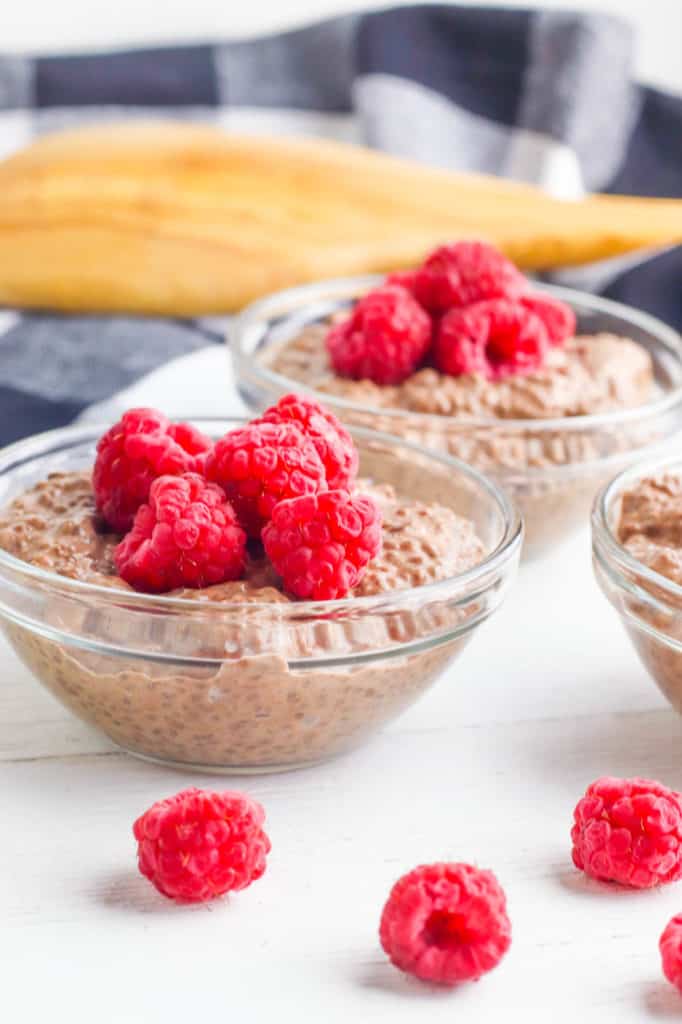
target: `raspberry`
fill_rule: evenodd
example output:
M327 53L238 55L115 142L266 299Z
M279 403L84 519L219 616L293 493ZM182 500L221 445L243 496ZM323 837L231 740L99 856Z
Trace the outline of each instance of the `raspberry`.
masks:
M434 355L436 366L444 373L456 376L467 374L480 374L490 379L500 379L508 376L530 374L542 365L549 346L547 332L541 320L518 303L507 299L494 299L475 304L463 309L453 309L443 317L435 340Z
M335 490L281 502L274 509L271 521L264 529L262 536L265 551L289 592L299 598L326 600L342 597L359 584L370 561L381 549L381 511L371 497L360 494L351 496L347 491Z
M659 948L661 956L663 972L666 978L682 993L682 914L677 914L670 921L664 930L659 941Z
M268 423L256 422L230 432L216 443L207 460L207 477L221 486L234 507L242 525L250 536L259 537L262 528L269 519L276 504L281 500L314 493L326 489L325 469L314 445L294 423Z
M278 403L265 412L258 422L270 422L275 423L294 422L312 442L325 468L327 484L330 489L346 489L352 485L357 475L358 465L358 454L351 436L336 417L314 400L300 395L288 394L280 399Z
M463 863L439 863L415 868L396 882L382 913L380 935L382 947L396 967L421 979L447 985L477 979L497 965L511 945L511 926L506 910L506 897L494 874Z
M417 270L404 270L402 271L395 271L387 275L384 283L387 285L396 285L402 287L406 290L413 296L415 296Z
M93 474L93 487L98 511L113 530L123 533L130 528L137 509L147 501L152 481L162 475L176 475L196 469L195 458L211 448L211 441L189 424L172 424L162 413L146 408L134 408L126 412L121 419L99 439Z
M593 782L576 806L571 836L573 844L572 855L574 864L588 875L603 881L611 881L637 888L649 888L661 883L675 881L682 877L682 796L657 782L638 778L624 779L605 777Z
M271 843L262 828L265 816L261 805L244 794L233 792L211 792L191 787L169 798L154 803L133 825L133 833L138 842L138 864L140 872L165 896L181 901L203 902L231 891L243 889L263 875Z
M575 336L576 326L576 317L570 306L563 302L548 295L531 293L521 297L520 302L524 307L539 318L543 323L547 332L550 345L560 347L569 338Z
M184 587L197 588L236 579L242 574L245 558L246 535L238 523L236 515L220 487L206 482L199 474L189 473L180 476L162 476L152 483L148 502L138 509L131 529L115 549L114 560L120 576L138 590L157 593Z
M369 379L380 385L397 385L415 371L431 346L432 325L430 318L405 288L386 284L370 292L357 303L350 317L332 326L327 334L326 343L332 364L338 374L355 379Z
M486 243L478 241L464 241L439 247L429 256L417 271L415 283L415 296L422 305L433 314L441 314L453 308L466 306L487 299L518 296L526 289L526 280L517 268L499 251Z

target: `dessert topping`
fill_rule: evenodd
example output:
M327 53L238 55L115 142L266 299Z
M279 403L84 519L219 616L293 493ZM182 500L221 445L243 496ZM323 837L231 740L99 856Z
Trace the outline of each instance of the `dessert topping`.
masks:
M280 500L316 493L327 488L325 468L313 443L294 422L254 422L229 432L216 443L207 461L207 478L222 487L237 513L240 523L251 537L258 538L263 527L269 520L274 507Z
M382 518L379 506L371 497L362 494L352 495L346 491L335 490L284 501L275 506L271 520L261 533L265 550L288 592L300 598L322 600L341 598L358 585L364 575L368 564L380 551Z
M453 309L444 316L440 324L434 346L434 362L442 372L456 376L467 374L478 374L489 379L497 379L518 374L527 374L540 368L549 346L547 331L542 321L518 302L507 299L490 299L459 309Z
M384 284L359 300L349 317L333 325L326 338L326 344L333 367L340 375L357 379L367 378L384 385L400 384L416 370L428 352L431 343L432 325L430 317L405 288L395 284Z
M132 408L99 439L93 474L93 486L97 508L111 529L122 532L130 528L137 509L147 501L152 481L162 475L176 475L198 469L197 458L211 448L211 441L188 423L173 424L160 412L147 408Z
M335 415L327 410L315 400L301 395L289 394L283 397L263 414L259 421L265 422L280 423L292 422L298 426L312 442L324 466L327 484L330 489L346 489L352 486L357 475L358 465L358 454L351 436Z

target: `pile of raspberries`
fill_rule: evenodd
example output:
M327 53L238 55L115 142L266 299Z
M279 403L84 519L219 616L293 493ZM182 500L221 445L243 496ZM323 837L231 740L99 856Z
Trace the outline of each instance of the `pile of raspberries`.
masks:
M338 375L358 380L367 379L379 385L398 385L423 366L432 365L444 374L455 376L476 374L491 380L532 373L542 366L550 348L562 346L575 333L576 319L569 306L547 295L534 293L528 280L500 251L481 241L464 241L437 248L417 270L390 274L383 285L370 292L357 303L349 317L332 325L325 339L331 364Z
M395 882L382 911L379 930L380 943L394 966L424 981L449 986L479 978L497 965L511 946L511 927L504 891L493 873L462 862L439 862L416 867ZM246 795L232 792L214 793L191 788L156 803L134 823L139 869L164 896L181 901L200 902L246 887L263 875L271 843L263 830L264 808ZM645 890L682 879L682 795L653 780L603 777L592 783L576 806L571 834L574 865L596 880ZM665 977L682 992L682 916L676 914L660 936L659 948Z
M371 497L355 492L359 456L349 433L332 414L314 401L294 394L285 396L259 418L226 434L214 443L190 424L172 424L160 411L144 408L131 409L99 440L92 479L97 511L110 529L124 535L113 556L120 577L140 592L161 593L184 588L200 588L239 579L245 570L250 544L261 545L291 596L323 601L342 597L359 584L369 563L381 551L381 509Z

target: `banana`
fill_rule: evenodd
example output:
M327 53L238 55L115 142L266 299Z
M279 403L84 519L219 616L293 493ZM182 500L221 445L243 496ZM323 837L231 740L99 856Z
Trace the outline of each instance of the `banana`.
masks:
M435 245L454 238L477 237L496 243L524 269L542 269L584 263L636 249L682 242L682 201L596 196L579 201L559 201L532 187L487 176L451 173L357 147L330 141L233 136L208 127L169 122L131 122L48 135L0 164L0 304L72 311L123 312L180 316L229 312L275 289L333 276L398 269L414 265Z

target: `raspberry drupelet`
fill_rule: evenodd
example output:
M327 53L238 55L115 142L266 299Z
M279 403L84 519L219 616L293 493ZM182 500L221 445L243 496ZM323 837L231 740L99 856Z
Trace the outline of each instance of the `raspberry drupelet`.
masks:
M386 284L375 289L359 300L349 317L333 325L326 336L326 345L332 365L339 375L355 379L368 379L380 385L399 385L416 370L427 354L431 343L432 325L430 317L406 289L398 285Z
M250 537L258 538L264 525L268 522L277 503L282 500L316 493L327 488L325 467L313 443L294 422L273 423L257 421L229 432L215 444L206 461L206 474L208 479L220 485L234 507L241 524Z
M115 549L114 560L120 576L137 590L156 593L182 588L199 588L239 578L244 568L246 543L246 535L237 520L236 515L220 487L208 483L198 474L188 473L181 476L163 476L152 482L148 503L138 509L131 529Z
M454 308L464 307L488 299L520 296L527 288L526 279L510 260L494 247L482 241L463 241L442 246L429 255L416 273L414 288L415 296L422 306L433 314L438 315Z
M434 362L441 372L454 376L477 374L493 380L509 376L529 374L541 367L549 347L547 331L542 321L518 302L507 299L493 299L474 304L465 308L452 310L444 316L438 329L434 345Z
M415 868L396 882L383 909L380 926L380 938L383 949L396 967L423 980L450 986L466 981L476 980L498 964L511 945L511 925L507 914L505 894L492 872L461 863L436 863Z
M169 798L156 802L134 822L133 831L138 844L138 864L140 872L165 896L183 902L203 902L246 887L263 875L271 845L268 837L262 828L265 817L263 806L239 792L214 792L190 788Z
M262 535L265 550L288 592L301 599L328 600L343 597L360 582L369 563L381 550L381 510L370 496L359 494L351 496L347 491L335 490L281 502L274 509L271 521L265 526Z
M147 501L152 483L158 476L175 475L199 469L198 461L211 447L211 440L187 423L173 424L161 412L146 408L129 409L99 440L93 474L93 488L97 509L112 530L122 533L129 529L139 507Z
M667 980L676 987L682 995L682 914L677 914L669 921L660 938L659 945L663 972Z
M571 836L573 845L572 858L576 867L598 880L609 881L636 888L650 888L662 883L676 881L682 877L682 796L658 782L639 778L627 779L604 777L593 782L575 808Z
M520 301L523 306L542 321L546 329L550 346L561 347L567 340L575 335L577 323L575 313L567 304L549 295L534 293L530 293L521 297Z
M346 489L352 486L357 475L359 456L350 434L334 414L325 409L315 400L301 395L289 394L282 397L275 405L268 409L257 422L285 423L291 422L298 426L312 442L324 466L327 484L330 489Z

